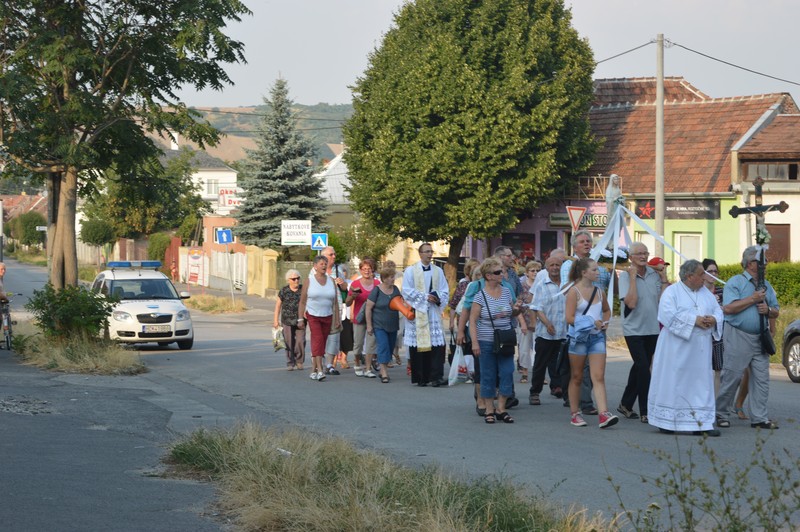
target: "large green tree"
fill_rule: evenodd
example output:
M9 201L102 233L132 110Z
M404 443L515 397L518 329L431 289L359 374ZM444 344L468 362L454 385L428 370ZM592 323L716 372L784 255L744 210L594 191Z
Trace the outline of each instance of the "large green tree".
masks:
M250 12L239 0L152 1L148 0L5 0L0 3L0 143L7 172L16 172L15 165L44 176L48 185L51 281L57 289L78 283L75 222L77 193L109 168L130 168L159 154L148 133L155 132L168 136L172 130L202 145L218 141L218 132L185 106L174 93L184 86L221 88L230 82L222 64L244 61L242 44L223 33L226 23Z
M200 185L193 182L195 151L185 147L177 151L170 151L160 158L149 159L130 167L110 169L97 184L96 190L89 194L82 211L89 220L102 220L110 226L118 237L134 238L180 227L187 218L197 220L210 210L210 205L199 196Z
M314 156L313 144L302 132L298 131L286 80L277 79L270 91L270 98L263 98L267 109L258 129L257 149L248 151L248 157L238 184L243 189L242 204L234 215L238 222L234 231L243 243L263 247L280 248L281 236L281 220L311 220L313 228L320 228L327 213L327 203L322 197L322 183L315 175L311 162Z
M560 0L421 0L403 5L379 48L371 54L368 69L354 86L354 115L345 125L346 160L350 173L351 186L350 197L356 208L378 227L394 230L400 236L420 240L444 239L450 243L447 273L451 279L466 237L490 238L517 224L521 213L549 195L559 179L580 174L589 167L595 148L587 119L592 93L593 57L589 46L570 25L571 15Z

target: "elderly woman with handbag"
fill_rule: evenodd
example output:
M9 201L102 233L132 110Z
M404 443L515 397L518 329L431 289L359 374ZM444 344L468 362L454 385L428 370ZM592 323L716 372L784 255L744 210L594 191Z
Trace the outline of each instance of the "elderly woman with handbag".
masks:
M339 292L333 280L326 274L327 264L327 258L321 255L314 258L312 273L303 288L299 305L298 316L298 327L303 328L307 322L311 340L312 368L310 379L320 381L326 379L324 361L326 343L332 329L336 330L341 327L339 312Z
M274 313L273 327L277 328L282 325L282 331L286 346L287 368L290 372L295 369L302 371L305 353L305 329L298 327L299 305L303 286L300 282L301 276L299 270L291 269L286 272L285 277L288 284L279 290Z
M521 311L520 303L516 303L510 290L501 284L503 277L502 263L494 257L482 261L480 269L486 284L475 296L469 315L469 327L474 357L480 357L480 394L486 407L484 421L491 425L497 420L512 424L514 420L506 410L506 400L513 392L514 357L516 342L516 334L512 320L520 315ZM497 389L499 375L499 394L496 408L493 400Z

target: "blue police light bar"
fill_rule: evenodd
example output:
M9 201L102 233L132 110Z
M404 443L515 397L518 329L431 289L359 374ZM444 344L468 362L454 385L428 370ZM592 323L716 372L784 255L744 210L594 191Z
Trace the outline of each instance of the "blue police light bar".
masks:
M107 267L111 269L121 269L125 268L134 269L159 269L162 265L161 261L112 261L107 264Z

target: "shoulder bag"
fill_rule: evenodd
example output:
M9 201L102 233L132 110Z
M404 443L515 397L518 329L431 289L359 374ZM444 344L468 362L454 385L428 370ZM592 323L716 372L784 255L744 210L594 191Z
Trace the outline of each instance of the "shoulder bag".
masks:
M514 328L504 329L495 329L494 323L487 296L483 289L481 290L493 330L493 353L505 357L513 356L515 352L515 348L517 344L516 332Z

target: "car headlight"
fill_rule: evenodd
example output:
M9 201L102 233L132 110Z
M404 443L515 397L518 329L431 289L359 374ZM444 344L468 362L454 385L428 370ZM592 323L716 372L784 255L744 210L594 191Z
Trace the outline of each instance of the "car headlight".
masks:
M117 310L112 312L112 318L117 321L128 322L132 322L133 320L132 316L128 312Z
M180 311L176 314L176 321L185 321L190 319L190 311L185 309Z

